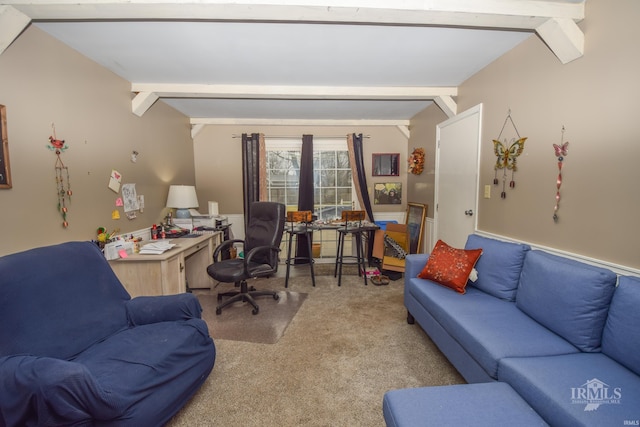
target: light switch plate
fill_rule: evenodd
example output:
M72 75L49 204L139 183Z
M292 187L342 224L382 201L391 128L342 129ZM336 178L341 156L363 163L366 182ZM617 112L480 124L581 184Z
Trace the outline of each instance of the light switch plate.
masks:
M491 196L491 186L489 185L485 185L484 188L484 197L485 199L489 199Z

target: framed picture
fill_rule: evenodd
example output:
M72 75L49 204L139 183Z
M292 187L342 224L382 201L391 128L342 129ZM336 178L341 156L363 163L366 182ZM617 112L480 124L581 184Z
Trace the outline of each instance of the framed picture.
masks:
M401 204L402 197L402 183L398 182L396 183L376 183L374 186L374 204Z
M4 105L0 105L0 129L1 145L0 154L0 189L8 189L12 188L9 157L8 140L6 109Z
M412 203L410 201L407 205L407 209L405 221L409 235L409 253L413 254L417 253L421 253L423 244L424 224L427 213L428 206L425 204Z
M399 153L373 153L372 156L372 176L399 176Z

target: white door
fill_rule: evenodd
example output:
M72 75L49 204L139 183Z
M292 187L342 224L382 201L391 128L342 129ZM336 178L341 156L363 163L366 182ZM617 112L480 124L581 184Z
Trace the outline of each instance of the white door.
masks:
M435 174L435 201L436 209L434 213L435 231L433 245L437 239L441 239L451 246L459 248L463 247L469 234L473 233L477 228L478 183L482 109L480 104L441 123L437 127L437 139Z

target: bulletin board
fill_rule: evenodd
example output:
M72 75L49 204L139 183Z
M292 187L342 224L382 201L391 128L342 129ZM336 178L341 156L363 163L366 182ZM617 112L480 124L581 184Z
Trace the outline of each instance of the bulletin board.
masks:
M409 253L421 253L423 245L424 227L425 220L427 213L428 205L408 202L407 205L406 217L405 222L407 225L407 230L409 234Z

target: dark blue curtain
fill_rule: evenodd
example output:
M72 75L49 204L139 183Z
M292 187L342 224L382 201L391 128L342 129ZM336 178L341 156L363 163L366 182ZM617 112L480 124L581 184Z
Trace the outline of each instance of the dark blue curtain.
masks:
M352 134L356 176L353 178L357 180L360 191L360 200L363 206L361 207L365 210L370 221L374 222L370 198L368 193L364 163L363 150L363 134Z
M303 135L302 142L299 181L298 206L298 211L314 211L314 180L313 157L313 135ZM298 235L299 241L297 245L296 257L310 257L308 250L307 235ZM307 261L298 261L297 259L296 263L307 263Z
M250 216L251 204L256 201L260 201L260 134L256 133L250 135L242 133L242 151L243 173L244 215L245 229L246 230Z

